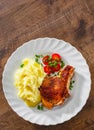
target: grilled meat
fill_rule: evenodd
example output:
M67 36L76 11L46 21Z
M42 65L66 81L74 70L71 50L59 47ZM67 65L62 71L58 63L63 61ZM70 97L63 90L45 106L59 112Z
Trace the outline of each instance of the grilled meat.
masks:
M45 107L49 109L52 109L54 106L59 105L64 103L65 99L69 97L70 96L69 91L69 89L70 81L72 77L74 72L74 68L71 66L67 65L63 70L60 70L59 75L55 76L46 76L43 81L42 85L40 87L40 91L42 99L42 102Z

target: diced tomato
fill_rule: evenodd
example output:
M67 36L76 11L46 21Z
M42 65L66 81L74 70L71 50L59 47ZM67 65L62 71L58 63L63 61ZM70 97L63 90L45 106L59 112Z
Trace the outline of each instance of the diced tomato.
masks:
M53 72L55 72L59 71L61 67L60 64L58 64L54 67L53 68Z
M54 53L54 55L53 53L51 57L48 55L44 56L42 60L42 62L43 62L45 66L44 67L44 72L48 74L49 74L59 71L61 67L60 63L61 61L61 57L58 53Z
M52 53L52 60L55 60L59 62L61 61L61 57L58 53L54 53L53 55Z
M45 67L44 65L44 72L48 74L51 74L52 72L52 68L50 66L46 65Z
M48 55L46 56L44 56L42 60L42 61L45 65L49 65L48 64L50 60L50 56Z

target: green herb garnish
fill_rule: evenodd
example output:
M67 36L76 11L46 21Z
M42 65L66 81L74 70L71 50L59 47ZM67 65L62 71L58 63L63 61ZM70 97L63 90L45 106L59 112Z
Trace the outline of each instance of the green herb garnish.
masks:
M43 110L44 109L42 104L41 106L41 110Z
M20 67L23 68L24 66L24 64L21 64Z
M43 110L44 109L42 104L38 104L37 109L39 110Z
M42 55L37 55L36 53L35 57L40 58L44 56Z
M59 63L56 61L52 61L51 63L51 61L48 63L50 67L54 67Z
M55 66L59 63L57 61L54 61L53 65Z
M63 60L59 61L61 62L61 66L62 68L66 65L65 64Z
M52 59L51 56L47 55L49 56L48 60L50 61Z
M35 61L38 62L40 62L37 60L39 60L36 56Z
M42 64L40 63L38 58L35 58L35 60L38 64Z
M43 58L43 55L35 55L35 61L40 64L41 64L39 61L42 56Z
M74 88L73 83L75 83L74 79L73 81L70 81L70 84L69 89L72 90L73 86Z
M37 109L40 110L40 105L39 106L38 104Z
M39 59L38 57L35 57L35 61L40 64Z

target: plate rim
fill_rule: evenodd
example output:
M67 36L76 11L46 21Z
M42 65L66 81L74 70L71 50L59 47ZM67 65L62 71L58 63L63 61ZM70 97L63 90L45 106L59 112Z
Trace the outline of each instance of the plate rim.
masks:
M33 39L24 43L17 48L9 57L7 60L6 65L5 63L4 69L2 75L2 80L3 92L6 99L8 103L14 112L16 112L16 114L25 120L26 120L32 123L42 125L46 125L46 126L50 125L54 125L64 123L64 122L69 120L79 113L83 108L85 105L89 97L91 88L91 75L89 67L89 65L88 65L86 60L80 51L75 47L68 42L65 41L61 39L54 38L44 37L45 38L41 38ZM55 39L53 40L61 41L62 43L62 41L66 44L70 45L71 47L75 48L75 49L80 55L83 59L85 63L85 64L87 67L89 74L89 92L85 101L83 105L81 106L83 107L80 107L79 111L75 111L77 112L66 120L62 122L62 119L60 123L60 121L56 123L50 124L48 124L44 123L46 124L39 123L41 124L34 122L32 122L26 119L17 113L11 105L8 99L7 98L4 88L4 74L8 63L12 56L15 55L16 51L23 47L25 45L31 43L29 42L33 42L37 40L43 40L44 39L48 39L46 40L50 39L49 40Z

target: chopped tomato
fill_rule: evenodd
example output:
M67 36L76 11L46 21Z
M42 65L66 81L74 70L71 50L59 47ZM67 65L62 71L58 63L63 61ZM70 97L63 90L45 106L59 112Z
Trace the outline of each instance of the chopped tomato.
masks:
M54 53L53 55L52 53L52 60L55 60L59 62L61 61L61 57L58 53Z
M55 72L59 71L61 67L60 64L58 64L54 67L53 68L53 72Z
M54 53L53 55L52 53L52 56L47 55L43 57L42 62L43 62L45 66L44 67L44 72L48 74L49 74L59 71L61 67L61 63L60 65L61 61L61 57L58 53Z
M44 72L48 74L52 73L52 68L50 66L46 65L45 67L44 65Z
M42 61L45 65L49 65L48 64L50 60L50 56L48 55L46 56L44 56L42 60Z

